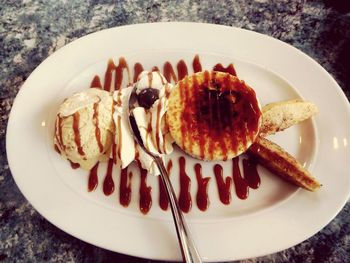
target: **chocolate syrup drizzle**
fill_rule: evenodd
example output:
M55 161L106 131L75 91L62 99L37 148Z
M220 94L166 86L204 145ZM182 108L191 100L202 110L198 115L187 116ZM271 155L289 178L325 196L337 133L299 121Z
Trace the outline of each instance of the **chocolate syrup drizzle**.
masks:
M167 196L166 190L163 184L160 176L158 176L159 194L159 205L162 210L167 210L169 205L169 200ZM173 167L172 160L170 159L167 164L167 168L168 176L170 176L172 168Z
M131 171L128 176L128 170L128 169L127 167L123 169L121 169L120 174L120 186L119 197L119 201L122 206L127 207L129 204L131 200L131 185L132 173Z
M232 160L232 174L224 175L223 167L218 164L214 164L212 173L205 172L207 177L203 176L202 167L200 163L196 163L193 168L195 173L197 185L196 204L199 210L206 211L210 205L210 199L208 195L208 189L211 177L214 174L218 193L218 197L223 204L227 205L231 203L231 194L234 188L236 195L239 199L246 199L249 194L249 188L256 189L260 187L260 177L257 171L257 164L255 160L250 157L242 160L243 168L243 174L240 172L239 163L240 158L237 157ZM109 60L105 75L103 85L98 74L93 78L90 87L103 89L110 92L121 89L124 72L127 74L129 84L131 81L129 67L125 59L121 57L117 65L114 64L113 60ZM178 199L181 210L186 213L190 211L192 206L191 187L191 178L187 175L186 161L186 157L182 156L178 159L180 188ZM139 203L140 211L144 214L148 213L152 205L152 188L147 185L147 170L143 169L138 161L140 180L139 194L140 196ZM126 208L130 203L132 193L131 188L132 171L128 173L128 168L120 169L119 198L119 203ZM180 60L176 65L177 75L170 61L163 64L163 74L168 82L175 83L188 75L188 68L184 60ZM111 195L115 189L115 185L113 179L113 164L116 163L116 154L114 149L113 158L108 161L107 171L103 183L103 191L106 196ZM90 171L88 179L88 191L94 191L98 185L98 170L99 162ZM80 144L79 123L79 114L73 115L73 128L78 151L83 156L85 154ZM159 177L158 185L159 187L159 205L162 210L168 210L169 202L163 185ZM96 127L96 137L100 151L103 151L98 124L98 108L94 104L94 116ZM213 68L214 71L220 71L229 73L236 76L236 72L232 63L226 67L218 63ZM139 75L144 69L141 63L135 63L133 67L133 82L137 81ZM196 55L193 60L192 65L193 72L202 72L202 67L199 56ZM61 131L60 121L55 122L59 127L56 138L60 145L64 149ZM173 161L169 160L167 164L167 169L169 177L172 171ZM151 70L160 72L159 68L155 66ZM77 164L72 163L72 168L78 168ZM183 131L185 133L189 131L186 126ZM159 147L158 138L157 143L157 147ZM182 95L186 97L187 93ZM185 123L189 123L186 119Z
M103 184L103 191L106 196L111 195L114 191L114 182L112 177L113 167L113 159L109 159L108 164L107 171Z
M206 211L209 206L208 187L209 182L211 178L209 177L207 177L203 178L202 172L202 168L200 164L198 163L196 163L194 167L195 172L197 181L198 188L197 189L196 199L197 207L202 211Z

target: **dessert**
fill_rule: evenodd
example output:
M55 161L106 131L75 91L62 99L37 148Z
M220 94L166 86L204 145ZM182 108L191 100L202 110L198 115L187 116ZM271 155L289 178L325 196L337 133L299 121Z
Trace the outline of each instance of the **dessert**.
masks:
M98 161L106 161L111 157L115 163L123 169L136 159L149 174L156 175L160 173L151 158L141 150L134 140L129 128L127 111L128 101L133 84L112 93L96 88L92 88L69 97L61 104L57 115L54 142L56 150L65 158L89 171ZM165 116L167 109L168 101L167 97L172 87L160 72L150 72L144 71L139 76L138 80L135 84L140 107L134 108L134 115L146 147L152 152L162 155L171 153L173 140L170 135Z
M252 146L248 149L247 153L255 158L263 166L275 174L292 183L311 191L315 191L321 187L321 184L292 156L278 145L264 138L264 137L286 129L315 115L318 111L316 105L311 102L304 101L297 99L267 104L262 109L262 117L263 119L260 131L259 136Z
M239 155L244 152L253 157L262 165L277 175L299 186L311 191L315 191L321 186L301 164L293 157L276 144L262 137L279 132L309 118L318 112L317 107L313 103L297 99L273 103L264 106L261 113L254 91L242 81L230 74L219 72L210 72L204 71L185 78L177 84L170 96L169 107L167 117L171 133L177 143L184 151L197 158L204 160L225 160ZM261 127L259 127L261 114L262 120Z
M147 183L147 174L156 175L160 173L152 160L135 142L130 131L127 113L128 101L131 91L136 87L138 107L134 108L134 115L143 140L148 149L162 157L173 152L173 139L186 152L199 159L208 160L226 160L235 156L228 165L232 166L231 173L227 175L228 170L219 163L213 163L213 170L203 170L200 162L195 163L194 168L198 189L196 196L197 207L204 212L210 204L207 186L216 180L220 201L227 206L231 201L232 188L239 199L247 199L250 189L258 189L261 183L257 164L264 166L275 174L312 192L321 186L304 168L297 160L277 145L263 137L283 130L313 116L317 111L317 107L309 102L298 100L285 101L268 104L261 109L253 89L237 78L233 63L226 67L221 64L216 64L211 71L202 71L199 55L195 55L192 65L195 75L187 76L190 70L184 60L179 60L175 69L169 61L165 62L162 68L163 76L158 67L153 67L151 72L144 71L141 63L135 62L133 76L129 71L130 67L124 58L120 58L118 66L110 59L103 78L95 74L91 84L91 89L74 95L63 102L57 115L54 141L56 150L65 158L70 160L74 169L78 166L90 170L88 178L88 191L94 191L99 183L99 177L103 176L103 192L107 196L114 192L115 186L114 182L115 166L120 167L119 203L123 206L128 206L130 202L133 171L128 171L128 166L136 160L140 174L139 202L141 213L148 213L152 203L151 187ZM192 205L191 188L191 178L187 174L189 168L185 156L180 156L178 160L180 187L180 208L187 213ZM161 209L166 210L168 205L162 182L159 178L159 202ZM107 171L99 171L99 162L108 160ZM175 158L171 158L167 163L167 169L169 174ZM175 82L175 89L170 82ZM247 154L239 156L242 152Z
M318 112L316 105L311 102L305 101L299 99L291 100L279 102L271 103L264 106L262 110L263 115L261 128L260 129L260 136L265 136L273 134L279 131L282 131L300 122L310 118Z
M114 107L113 119L115 126L114 142L112 152L112 156L114 163L121 167L122 169L128 166L132 162L133 162L136 156L136 149L133 137L129 129L128 117L126 109L128 106L128 101L130 94L132 90L132 86L128 86L128 87L115 91L113 95Z
M114 127L112 115L113 100L109 93L103 90L93 88L75 94L67 99L60 105L56 119L54 141L55 149L65 158L84 169L89 170L99 161L107 160L109 157L111 144L113 139Z
M252 155L257 159L259 163L275 174L293 183L310 191L315 191L321 187L321 185L297 160L281 148L281 147L267 139L259 137L256 141L248 150L248 154Z
M212 71L203 71L187 77L177 83L169 98L169 108L167 114L167 118L171 134L179 147L187 153L199 159L206 160L226 160L237 156L246 151L255 140L258 135L261 121L261 113L259 104L255 94L254 90L236 77L228 73Z
M170 154L173 149L172 145L173 141L168 128L168 123L165 119L168 108L168 97L170 92L173 87L170 83L167 82L163 75L157 71L149 72L145 71L140 74L139 79L136 85L136 92L138 95L138 102L140 107L136 107L134 110L134 115L139 128L141 136L147 148L152 152L158 154Z
M139 106L134 109L133 112L143 140L146 147L152 152L162 155L171 153L173 149L172 145L173 141L168 130L167 123L165 120L165 114L168 104L167 96L172 86L166 80L163 75L158 72L151 72L143 71L139 76L137 82L135 83ZM115 110L113 115L113 119L116 126L115 139L115 148L114 152L116 156L114 159L123 169L136 159L140 162L142 167L147 170L150 174L155 175L159 174L158 168L152 159L135 143L129 127L127 111L129 95L134 86L131 85L115 92L113 96L115 103Z

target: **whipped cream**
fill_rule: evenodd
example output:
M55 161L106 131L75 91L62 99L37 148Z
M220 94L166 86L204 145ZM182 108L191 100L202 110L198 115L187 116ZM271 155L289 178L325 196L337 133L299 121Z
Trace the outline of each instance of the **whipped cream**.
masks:
M133 111L134 116L139 129L141 137L148 150L163 157L173 151L173 140L167 127L165 119L165 115L168 105L167 95L173 86L167 82L163 75L158 72L151 72L143 71L138 78L138 82L134 84L137 88L136 93L138 94L144 89L151 88L159 90L159 98L153 104L149 110L142 107L136 107ZM158 175L159 171L152 158L147 155L134 141L129 125L127 111L129 95L134 86L131 85L114 93L113 97L115 104L115 109L113 117L116 126L115 133L115 153L119 164L123 168L127 167L132 161L136 159L140 162L142 167L147 170L150 175Z
M132 90L132 86L128 86L128 87L115 91L113 95L113 99L115 104L113 118L115 125L115 143L114 148L115 159L122 169L127 167L131 162L135 160L137 150L136 149L134 139L131 132L129 125L129 118L127 113L128 101L130 94Z
M150 88L157 89L158 89L160 93L159 92L159 97L163 97L165 92L165 85L168 84L168 83L164 76L158 71L148 72L150 71L142 71L138 77L136 84L135 84L137 89L136 92L138 95L142 90Z

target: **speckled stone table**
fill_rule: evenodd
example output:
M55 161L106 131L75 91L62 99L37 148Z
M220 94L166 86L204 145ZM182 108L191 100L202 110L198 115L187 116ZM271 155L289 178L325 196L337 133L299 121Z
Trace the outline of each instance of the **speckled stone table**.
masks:
M129 24L163 21L186 21L214 23L245 28L269 35L291 44L311 56L333 75L349 98L350 94L350 14L349 1L324 0L312 1L299 0L293 1L289 0L271 1L264 0L212 1L152 1L67 0L0 0L0 110L1 114L0 123L0 261L7 262L152 262L148 260L135 258L101 249L72 237L54 226L37 213L20 192L14 182L7 162L5 144L7 120L14 99L22 84L39 63L60 47L86 34L107 28ZM290 249L264 257L246 260L241 262L350 262L350 206L349 202L333 221L320 232L306 241Z

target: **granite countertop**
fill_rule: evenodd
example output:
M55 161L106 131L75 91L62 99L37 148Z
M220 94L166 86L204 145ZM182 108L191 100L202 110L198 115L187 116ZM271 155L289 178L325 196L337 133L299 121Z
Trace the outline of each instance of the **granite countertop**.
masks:
M0 0L0 110L1 114L0 123L0 261L7 262L153 262L150 260L140 259L108 251L83 242L58 229L36 212L19 191L12 177L7 160L5 146L7 120L14 100L22 84L30 74L42 61L56 50L74 40L89 33L112 27L129 24L163 21L185 21L213 23L244 28L272 36L288 43L301 50L319 62L337 81L349 98L350 92L350 8L346 1L319 0L315 1L295 0L270 1L266 0L210 1L146 1L70 0L22 0ZM348 223L350 216L350 204L348 203L332 222L316 235L296 246L284 251L271 255L255 259L244 260L241 262L350 262L350 227Z

